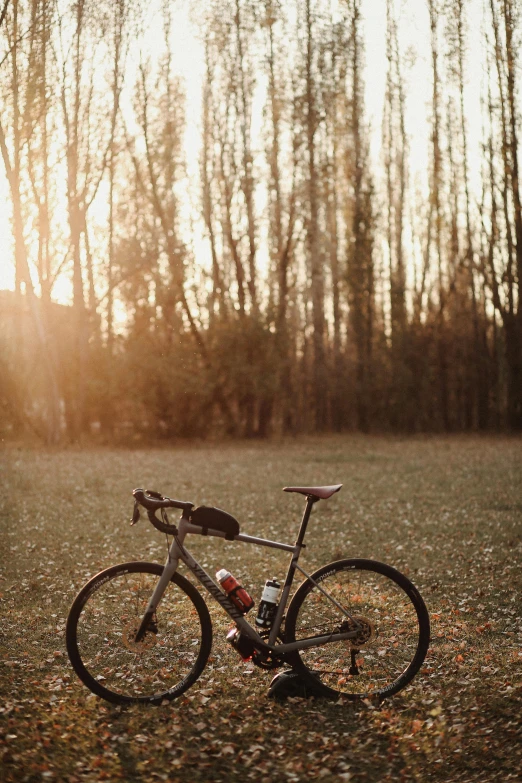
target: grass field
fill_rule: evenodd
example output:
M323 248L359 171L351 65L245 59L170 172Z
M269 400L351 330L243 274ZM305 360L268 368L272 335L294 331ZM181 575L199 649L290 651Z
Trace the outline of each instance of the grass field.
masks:
M266 781L440 781L522 781L522 440L513 438L443 437L405 439L353 437L310 438L276 443L178 445L172 448L127 450L52 450L6 447L1 455L1 526L0 777L5 781ZM64 624L73 597L89 577L111 564L137 559L164 562L166 539L144 519L131 529L132 487L145 486L184 500L217 505L238 517L243 532L293 542L303 504L301 496L282 494L284 484L327 484L343 482L342 492L314 507L303 565L307 571L341 556L369 557L387 562L408 574L426 600L432 621L432 643L423 669L410 686L378 708L296 699L279 704L265 697L272 675L243 662L224 641L229 619L214 612L214 645L210 664L196 685L177 701L158 707L116 708L91 695L72 673L64 647ZM289 555L198 536L188 546L211 573L227 566L257 600L266 577L284 576Z

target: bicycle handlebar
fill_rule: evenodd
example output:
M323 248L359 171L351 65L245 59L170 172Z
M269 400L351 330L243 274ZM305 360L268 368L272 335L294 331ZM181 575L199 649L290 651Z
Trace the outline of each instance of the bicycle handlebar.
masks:
M169 508L177 508L183 511L184 516L194 508L194 504L190 502L179 501L163 496L159 493L154 491L138 488L133 490L133 495L135 502L135 507L132 522L133 525L139 520L139 511L138 504L142 506L146 509L149 520L154 527L162 532L172 534L176 534L177 530L176 526L160 520L154 515L157 510Z
M162 494L149 490L145 490L138 488L133 491L133 496L138 503L148 510L155 511L161 508L177 508L183 510L190 510L194 507L194 503L175 500L161 495Z

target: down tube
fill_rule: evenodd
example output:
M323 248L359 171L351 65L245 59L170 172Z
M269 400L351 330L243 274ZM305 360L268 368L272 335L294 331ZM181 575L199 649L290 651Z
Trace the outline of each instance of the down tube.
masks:
M237 621L243 619L243 615L232 602L223 592L219 587L203 569L192 556L184 546L180 557L185 564L217 602L222 606L232 619Z

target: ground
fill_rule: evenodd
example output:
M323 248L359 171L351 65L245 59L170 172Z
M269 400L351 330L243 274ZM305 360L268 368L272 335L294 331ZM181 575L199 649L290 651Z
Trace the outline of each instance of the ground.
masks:
M0 771L3 781L247 781L391 781L454 782L522 780L522 568L522 439L502 437L430 437L400 438L337 436L255 444L177 444L172 447L128 450L103 448L52 450L5 445L0 457L2 497L1 534ZM425 665L410 686L378 707L293 699L280 705L265 697L272 675L244 663L224 641L228 619L213 611L215 641L210 664L198 682L181 699L159 707L116 708L90 694L71 670L64 646L64 625L73 597L89 577L111 564L136 559L164 562L166 541L145 519L131 529L132 489L142 485L183 500L217 505L238 517L243 532L293 542L303 504L301 496L282 494L284 484L342 484L342 491L314 508L303 566L308 570L343 556L369 557L388 562L409 575L426 600L432 622L432 641ZM210 572L228 567L258 601L265 578L284 575L289 555L214 539L194 538L190 548Z

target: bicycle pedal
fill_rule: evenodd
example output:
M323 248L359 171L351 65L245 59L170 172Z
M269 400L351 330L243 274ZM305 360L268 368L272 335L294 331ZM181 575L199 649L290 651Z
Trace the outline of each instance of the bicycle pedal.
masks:
M310 679L304 677L298 672L294 670L285 670L277 674L271 682L268 692L268 698L283 700L289 697L310 698L324 695L319 680L316 687Z

